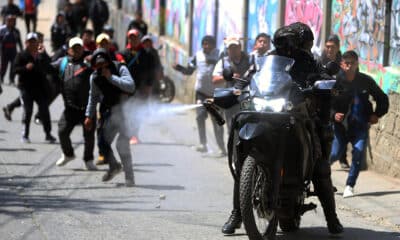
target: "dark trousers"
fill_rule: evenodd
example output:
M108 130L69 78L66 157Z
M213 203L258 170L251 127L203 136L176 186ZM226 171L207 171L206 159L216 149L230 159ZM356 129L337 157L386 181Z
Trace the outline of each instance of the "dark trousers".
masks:
M127 130L124 125L125 121L122 111L121 106L117 105L111 109L106 109L102 110L101 115L100 124L99 128L101 128L100 132L101 136L100 136L104 141L102 144L102 150L104 154L105 158L109 162L110 170L115 168L119 165L114 155L111 145L114 139L117 137L116 148L120 157L123 167L125 174L125 179L133 179L133 174L132 159L129 142L130 137Z
M15 108L22 106L21 99L22 98L18 97L11 102L12 103L7 104L7 108L12 112Z
M32 21L32 27L33 25L32 32L36 32L37 22L37 14L35 13L33 14L25 14L25 20L26 28L28 33L31 32L31 27L30 29L31 23Z
M104 23L98 22L97 23L95 19L94 18L93 23L93 28L95 35L96 36L100 34L100 32L101 34L103 29Z
M9 80L10 84L13 83L15 83L15 72L14 67L15 69L14 60L16 56L16 51L7 51L3 49L3 50L1 53L1 64L0 68L1 82L5 83L4 82L4 77L6 73L8 66L9 62L10 63L10 67Z
M30 123L33 111L33 103L36 102L38 106L43 128L46 135L49 135L51 131L51 127L50 116L47 99L45 95L41 92L37 90L33 91L28 91L24 89L21 89L20 92L22 104L24 109L22 121L24 125L23 136L28 138L29 136Z
M198 108L197 109L197 116L196 118L198 129L200 141L201 144L205 145L207 144L206 127L206 120L208 116L207 110L203 106ZM216 141L220 150L225 152L224 135L224 130L223 126L219 126L215 120L214 118L211 118L213 126ZM196 92L196 103L202 103L205 99L210 98L205 95L199 92Z
M71 141L70 136L75 126L80 124L83 125L85 117L85 110L78 110L70 108L66 108L62 114L58 123L58 128L59 126L58 132L60 144L63 152L66 156L74 156L74 151ZM84 154L83 158L84 162L93 160L93 156L95 137L95 127L90 130L86 130L83 126L84 148Z

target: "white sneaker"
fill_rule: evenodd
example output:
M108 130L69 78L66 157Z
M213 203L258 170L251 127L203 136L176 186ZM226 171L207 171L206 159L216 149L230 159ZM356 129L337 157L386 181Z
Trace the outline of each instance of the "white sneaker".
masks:
M353 197L352 196L354 195L353 188L349 186L346 186L343 192L343 198Z
M85 163L86 169L89 171L94 171L98 170L96 166L94 165L93 161L88 161L86 162Z
M201 144L197 146L196 145L195 150L199 152L204 152L202 153L207 152L208 152L208 150L207 145Z
M61 157L56 163L56 165L59 166L63 166L69 162L70 161L74 160L75 158L74 154L73 156L67 156L64 154L63 153Z

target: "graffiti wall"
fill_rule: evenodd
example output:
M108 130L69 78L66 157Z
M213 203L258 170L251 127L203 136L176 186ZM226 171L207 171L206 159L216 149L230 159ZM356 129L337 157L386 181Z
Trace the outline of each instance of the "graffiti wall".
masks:
M224 38L231 36L243 36L243 17L244 1L234 1L234 5L232 0L219 0L218 18L217 37L217 45L223 50L223 42Z
M214 35L215 29L216 2L216 0L194 0L193 15L192 24L192 53L194 54L197 50L201 48L201 40L203 36L208 35Z
M166 5L166 33L168 36L173 38L183 45L188 46L189 42L189 20L190 4L190 0L167 0Z
M384 47L385 15L386 1L382 0L370 1L355 0L351 1L332 0L332 32L338 34L341 40L341 48L342 52L348 50L353 49L359 54L360 60L360 70L371 75L385 92L393 91L400 93L399 80L400 82L399 54L399 29L399 12L400 8L399 4L399 0L394 0L392 7L392 18L390 46L389 66L383 66Z
M137 1L135 0L123 0L122 3L122 9L123 9L125 13L131 14L133 17L133 15L137 9L138 5L137 6Z
M148 23L149 28L154 30L157 31L159 30L160 22L160 0L142 0L143 17L144 21Z
M390 42L390 55L389 64L391 65L400 66L400 0L393 0L392 4L391 15L391 21Z
M254 0L256 1L249 1L248 23L248 34L247 32L248 39L247 50L248 52L252 51L255 41L256 36L260 33L264 32L272 36L274 32L277 28L278 14L278 1Z
M323 22L323 0L287 0L286 3L285 14L285 18L284 22L286 26L287 25L296 22L302 22L310 26L314 34L314 47L316 52L320 52L319 46L320 46L322 41L321 30Z
M369 62L379 64L383 64L384 31L385 21L385 1L381 0L375 1L365 1L357 0L349 1L333 0L332 5L332 31L338 34L341 39L342 49L356 49L359 54L360 58Z

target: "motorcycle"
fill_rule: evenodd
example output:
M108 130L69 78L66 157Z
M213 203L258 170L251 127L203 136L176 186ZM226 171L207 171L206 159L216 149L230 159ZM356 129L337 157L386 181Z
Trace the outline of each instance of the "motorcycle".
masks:
M203 103L207 110L222 123L219 108L228 108L236 104L240 104L240 112L233 118L228 143L228 151L229 165L232 175L240 184L240 204L242 219L248 236L250 240L275 239L278 224L283 232L290 232L299 229L302 214L317 207L314 203L305 203L306 198L315 194L310 190L313 169L316 159L314 155L315 129L311 108L310 98L317 95L330 95L330 91L336 80L329 80L317 81L314 86L306 89L300 89L293 81L288 72L290 68L294 63L294 59L273 55L269 55L260 69L251 77L248 89L240 90L231 88L215 90L213 99ZM243 79L234 79L238 81L246 81Z
M162 103L168 103L172 102L175 96L175 87L174 83L170 78L166 77L165 77L155 82L155 83L153 90L153 95L157 97Z

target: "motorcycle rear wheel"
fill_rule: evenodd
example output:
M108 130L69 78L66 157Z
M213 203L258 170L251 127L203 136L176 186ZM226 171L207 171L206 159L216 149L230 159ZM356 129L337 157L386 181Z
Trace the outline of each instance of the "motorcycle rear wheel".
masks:
M166 77L163 80L163 85L165 85L161 88L160 86L160 98L161 102L168 103L172 102L175 96L175 87L174 82L170 79Z
M256 161L252 156L248 156L244 162L241 173L240 180L240 205L243 222L245 229L250 240L264 240L265 238L269 240L275 239L277 224L277 218L273 209L267 209L268 205L267 192L272 185L270 176L263 171L260 166L257 165Z

